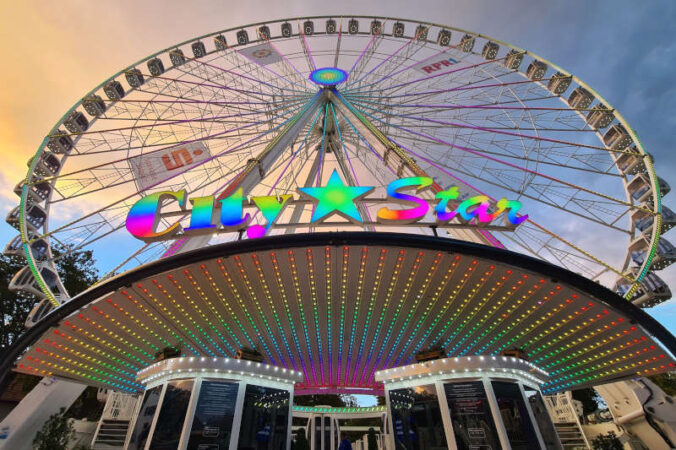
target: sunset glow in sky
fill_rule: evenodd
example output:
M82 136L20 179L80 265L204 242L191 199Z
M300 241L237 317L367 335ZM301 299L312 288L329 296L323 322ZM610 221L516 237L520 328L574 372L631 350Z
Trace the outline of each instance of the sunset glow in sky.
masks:
M87 92L114 73L153 52L199 35L234 26L270 19L322 14L368 14L417 19L447 24L492 36L530 50L564 67L591 85L623 114L637 132L645 147L655 158L658 174L676 189L676 158L673 135L676 124L676 86L673 82L676 63L676 3L666 0L652 2L606 1L589 2L469 1L434 0L421 3L408 1L341 1L329 7L320 2L294 0L267 2L222 2L138 1L98 2L73 0L64 2L5 2L0 19L0 40L3 44L0 98L0 142L3 161L0 165L0 209L5 216L19 201L12 188L25 176L27 161L37 149L45 135L67 110ZM649 311L672 331L676 330L676 299ZM17 234L4 220L0 224L0 240L4 245ZM676 269L675 265L659 274L676 292ZM664 200L665 205L676 211L676 191ZM676 244L676 232L665 236Z

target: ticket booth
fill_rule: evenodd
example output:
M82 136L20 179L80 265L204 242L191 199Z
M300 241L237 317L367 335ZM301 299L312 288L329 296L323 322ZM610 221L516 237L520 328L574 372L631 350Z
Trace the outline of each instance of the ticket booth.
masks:
M376 372L376 380L384 382L388 412L388 448L400 450L427 449L431 450L454 449L464 450L479 449L485 450L505 448L529 450L538 449L563 449L544 405L539 386L548 380L547 373L527 361L515 357L497 356L473 356L442 359Z
M127 436L125 448L131 450L159 450L171 448L181 450L209 450L242 449L270 450L285 449L290 445L291 411L294 384L303 378L300 372L256 362L226 358L184 357L161 361L139 372L137 378L146 388Z

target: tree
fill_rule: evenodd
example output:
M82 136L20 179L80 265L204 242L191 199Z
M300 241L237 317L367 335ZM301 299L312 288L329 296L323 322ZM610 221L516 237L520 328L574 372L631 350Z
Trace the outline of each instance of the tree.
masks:
M29 312L38 301L38 298L34 295L23 292L13 292L9 290L9 284L14 275L27 264L23 257L0 255L0 311L3 320L0 330L0 350L4 349L11 345L24 330L25 322ZM71 296L75 295L90 287L98 279L98 273L92 251L68 251L64 248L56 248L54 252L56 268L66 289Z
M670 396L676 395L676 372L668 372L666 373L660 374L648 377L648 378L662 389L664 393Z
M622 443L612 430L607 434L603 434L599 435L591 441L591 445L594 450L623 450L624 448Z
M41 429L37 433L33 443L34 450L66 450L69 442L73 438L75 433L71 422L64 414L64 408L61 408L60 412L52 415L50 417Z
M23 292L19 293L13 292L8 289L10 281L17 272L25 266L25 261L21 257L0 255L0 314L2 314L2 320L0 324L0 350L7 348L24 330L26 317L38 299L33 295Z
M368 430L367 440L368 444L368 450L378 450L377 440L376 435L374 428L370 427Z
M294 404L300 406L313 406L322 405L334 407L346 407L347 405L344 399L340 395L320 394L313 395L306 395L298 396L294 397Z
M585 416L594 412L598 409L598 393L592 388L585 388L572 391L572 398L581 402L582 402L584 416Z

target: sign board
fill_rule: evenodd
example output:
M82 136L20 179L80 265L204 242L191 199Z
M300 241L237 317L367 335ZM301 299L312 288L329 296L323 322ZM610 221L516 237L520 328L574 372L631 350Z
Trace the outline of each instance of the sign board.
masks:
M238 231L246 231L248 239L265 236L270 228L280 226L276 223L285 207L291 204L312 204L312 216L309 222L287 225L294 228L306 226L315 227L325 223L334 226L353 225L367 227L377 224L422 226L421 219L432 214L436 221L425 225L444 227L451 221L461 222L463 227L484 226L501 217L514 227L528 219L528 215L516 215L521 208L521 202L504 198L496 202L483 194L459 200L459 189L455 186L436 193L432 201L411 194L419 194L434 185L430 177L410 177L393 181L386 187L387 199L364 198L374 190L374 186L346 186L335 169L325 186L296 188L302 198L294 199L292 193L276 196L254 196L247 200L241 187L227 197L207 196L188 199L186 191L160 191L147 195L136 202L129 211L126 222L127 230L136 238L148 242L199 235ZM399 204L401 208L394 209L384 206L377 211L376 222L365 222L357 206L367 203ZM170 223L172 217L188 215L190 220L188 227L183 228L179 219L164 229L157 229L161 218ZM256 212L245 213L245 207L257 209L266 221L265 225L249 223ZM178 203L179 212L163 213L162 209L170 202ZM326 222L332 216L342 217L343 222ZM193 205L191 210L186 209L188 205Z
M240 51L240 53L260 65L267 65L276 63L282 61L281 57L268 42L254 46L245 48Z
M136 156L129 159L130 166L138 191L143 191L189 169L207 159L211 156L209 150L203 142L193 142L163 149Z

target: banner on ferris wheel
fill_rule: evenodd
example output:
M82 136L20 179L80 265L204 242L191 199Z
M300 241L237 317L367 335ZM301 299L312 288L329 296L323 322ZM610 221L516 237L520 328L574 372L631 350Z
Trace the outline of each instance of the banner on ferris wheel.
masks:
M177 191L158 191L141 198L131 207L126 220L126 227L130 234L146 243L199 235L233 232L245 232L248 238L264 237L273 228L293 228L329 226L338 227L351 226L370 227L374 225L452 228L480 227L484 229L512 230L527 219L528 215L517 215L522 206L519 201L503 198L496 202L483 194L460 200L459 187L453 186L445 190L438 190L435 195L428 193L435 184L432 178L419 176L399 179L391 182L386 188L387 198L365 197L374 191L374 186L346 186L335 169L325 186L307 187L297 187L298 199L291 194L246 197L241 187L228 197L208 196L189 198L185 189ZM312 205L312 215L309 221L294 223L281 223L282 212L290 205L302 208ZM370 219L370 214L364 214L366 203L385 205L378 209L375 220ZM251 223L259 213L265 220L265 224ZM189 227L182 228L181 218L189 216ZM488 226L499 217L503 217L503 225ZM327 218L339 216L342 221L328 221ZM425 222L424 217L433 216L433 220ZM189 211L186 207L189 203L193 206ZM393 205L401 207L394 209L387 207ZM164 228L160 230L160 224L168 224Z
M195 166L208 159L211 155L209 150L203 142L194 142L175 146L150 153L136 156L129 159L129 164L138 190L142 191L176 175L190 169L191 166Z

